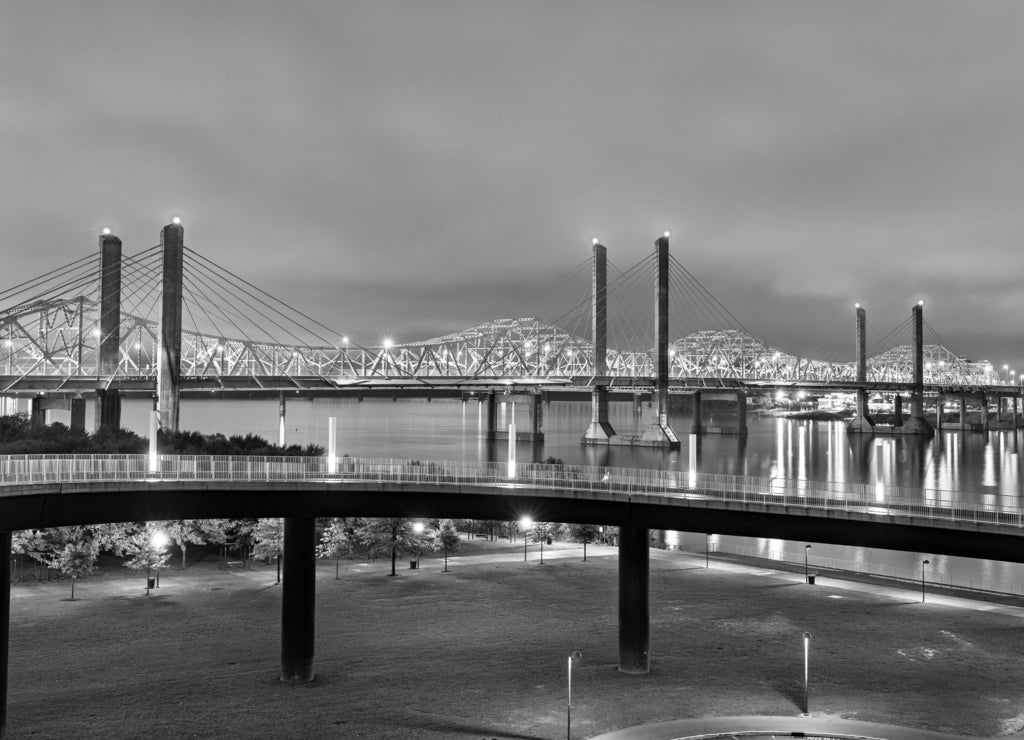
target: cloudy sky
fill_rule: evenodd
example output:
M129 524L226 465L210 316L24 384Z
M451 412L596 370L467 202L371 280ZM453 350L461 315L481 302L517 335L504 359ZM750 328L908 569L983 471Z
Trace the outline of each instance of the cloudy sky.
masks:
M854 300L867 306L870 324L884 332L906 320L915 301L925 299L925 318L953 351L1024 369L1024 290L1024 8L1021 2L727 0L646 2L433 0L313 1L4 0L0 7L0 219L5 235L1 273L5 287L95 250L99 229L110 226L131 253L156 244L161 226L180 215L188 246L366 345L387 334L401 341L426 338L492 318L534 315L558 288L552 280L588 258L591 236L601 236L614 263L625 268L648 255L662 230L672 230L672 252L748 329L789 352L808 353L851 318Z

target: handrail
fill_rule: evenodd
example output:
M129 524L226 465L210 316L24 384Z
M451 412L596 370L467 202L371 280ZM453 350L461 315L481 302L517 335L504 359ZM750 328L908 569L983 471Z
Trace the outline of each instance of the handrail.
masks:
M802 514L825 511L990 524L1024 530L1024 514L1019 497L966 491L906 488L848 482L799 480L664 470L521 463L373 458L283 457L208 455L146 455L118 454L96 455L0 455L0 496L10 495L12 487L59 483L215 481L222 482L310 482L422 484L452 487L470 485L524 491L586 491L628 496L630 500L657 499L659 503L697 501L778 506Z

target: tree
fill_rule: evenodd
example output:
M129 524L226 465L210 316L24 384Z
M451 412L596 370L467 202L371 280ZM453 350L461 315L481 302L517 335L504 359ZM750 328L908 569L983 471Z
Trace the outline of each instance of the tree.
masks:
M444 572L448 572L447 559L449 552L456 552L459 550L460 540L454 521L450 519L441 520L438 537L438 542L444 550Z
M75 583L78 578L92 572L96 567L96 561L101 543L88 526L68 526L33 531L18 539L21 551L47 567L71 578L71 601L75 600Z
M253 559L269 560L275 557L277 562L277 583L280 583L281 568L280 563L284 545L284 520L280 518L272 518L268 519L259 519L252 533L254 543L252 553Z
M587 545L598 540L601 534L600 529L597 525L587 524L569 524L569 534L573 541L582 543L584 548L584 563L587 559Z
M413 529L413 519L405 518L367 518L362 521L362 525L357 534L359 541L367 548L368 554L390 555L391 565L391 577L396 575L396 559L399 554L410 554L426 548L423 546L429 542L429 538L416 534Z
M317 547L317 556L321 558L334 558L336 563L336 580L340 578L339 569L339 563L341 555L351 555L354 551L357 540L354 524L358 522L350 523L346 518L333 518L330 523L324 530L320 539L320 543Z
M190 519L186 520L168 520L159 523L160 528L166 532L172 543L178 546L181 550L181 566L184 571L186 564L186 552L189 544L223 544L226 540L225 532L227 520L223 519Z
M128 560L124 562L124 566L134 570L146 570L147 577L146 594L149 595L150 587L149 583L152 570L158 570L166 565L169 555L166 549L168 539L167 535L156 527L154 523L149 523L134 534L130 539L127 545Z

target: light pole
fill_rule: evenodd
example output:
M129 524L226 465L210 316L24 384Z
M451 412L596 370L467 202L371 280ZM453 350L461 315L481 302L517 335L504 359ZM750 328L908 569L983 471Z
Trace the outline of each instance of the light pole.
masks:
M812 546L808 544L805 547L805 583L810 583L809 577L808 560L808 553Z
M157 561L163 549L168 544L168 537L163 531L157 530L150 535L149 546L149 550L146 561L147 567L147 574L146 595L148 596L150 592L150 585L153 580L151 576L152 565ZM159 567L156 574L159 578Z
M923 559L921 567L921 598L922 604L925 603L925 565L927 565L931 562L927 559Z
M803 639L804 637L804 714L809 716L809 644L811 637L810 632L804 632Z
M520 526L523 532L524 550L524 563L527 559L528 532L532 526L532 519L528 516L523 516L520 521Z
M583 654L579 651L574 651L568 655L568 683L567 706L567 740L571 740L571 701L572 679L572 672L573 662L581 659Z
M418 570L420 566L420 561L421 549L418 537L424 532L425 527L424 523L420 521L415 521L412 526L413 531L417 536L417 547L416 551L417 557L416 562Z

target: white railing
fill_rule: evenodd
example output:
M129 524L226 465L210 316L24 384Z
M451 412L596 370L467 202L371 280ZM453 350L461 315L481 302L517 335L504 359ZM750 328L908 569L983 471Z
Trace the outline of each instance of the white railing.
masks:
M506 492L581 491L606 493L610 498L625 496L672 500L767 505L801 514L832 511L892 517L986 523L1024 530L1024 517L1020 497L962 491L905 488L856 483L737 476L691 472L522 463L458 461L438 461L380 458L274 457L175 455L66 455L0 455L0 496L24 493L19 487L56 483L136 481L150 483L185 481L381 483L450 486L470 485L499 488Z

